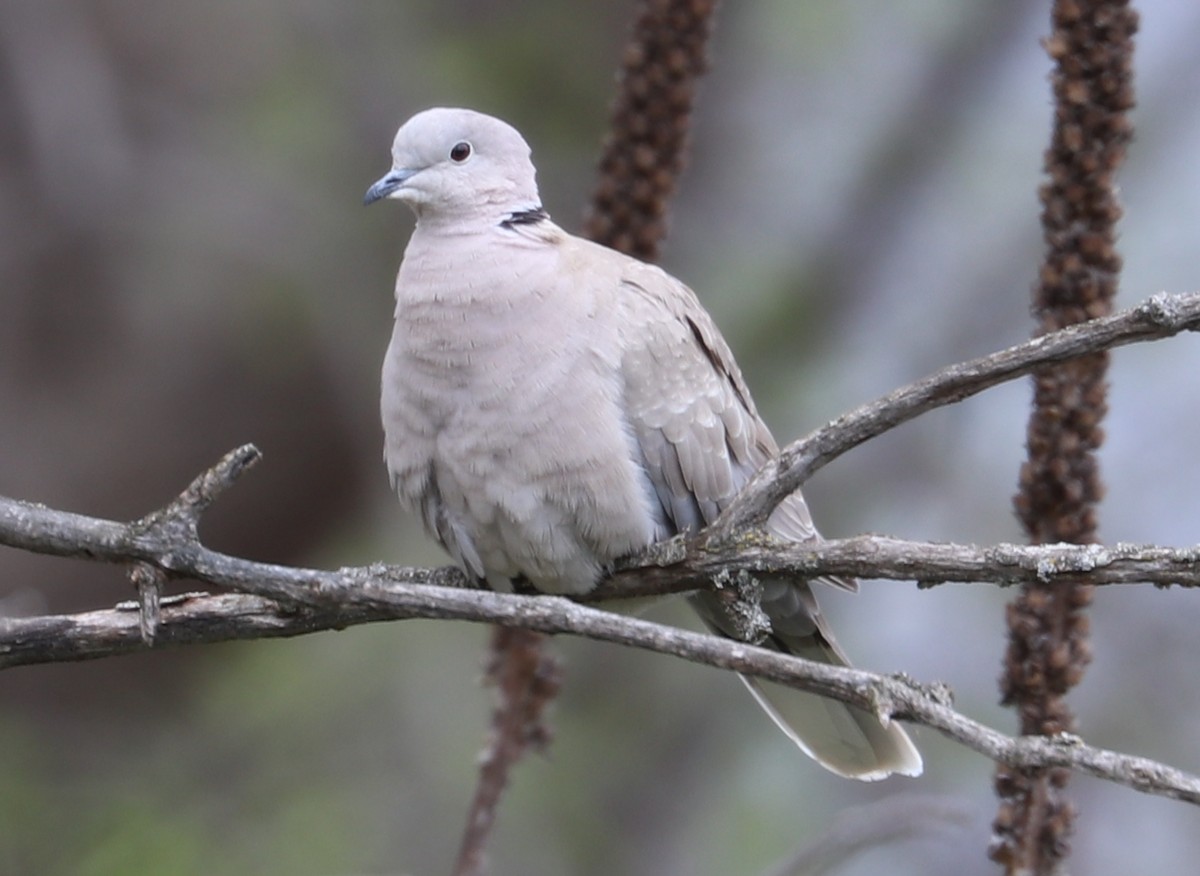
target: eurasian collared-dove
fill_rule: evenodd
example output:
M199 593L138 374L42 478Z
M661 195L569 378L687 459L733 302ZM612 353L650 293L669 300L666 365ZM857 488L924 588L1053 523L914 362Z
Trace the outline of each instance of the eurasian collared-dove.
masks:
M391 197L406 202L418 217L397 277L394 331L383 367L381 404L387 465L401 501L421 514L426 527L467 573L506 591L519 579L544 593L577 594L590 590L614 561L671 535L708 524L777 448L720 333L689 287L659 269L567 233L551 222L540 202L529 147L514 127L471 110L437 108L418 113L401 127L394 141L392 170L367 190L365 203ZM836 774L867 780L921 771L921 757L902 729L862 710L785 687L745 680L760 704L802 749ZM762 604L772 626L767 646L838 666L848 663L822 618L807 581L767 577ZM803 498L796 492L770 515L767 529L777 537L803 542L819 538ZM690 601L711 629L730 634L728 619L713 594L700 592Z

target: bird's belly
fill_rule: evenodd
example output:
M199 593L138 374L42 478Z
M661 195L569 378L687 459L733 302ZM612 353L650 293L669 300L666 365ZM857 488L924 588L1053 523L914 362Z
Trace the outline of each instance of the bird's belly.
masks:
M494 588L508 588L513 578L524 577L539 591L559 593L586 593L614 560L650 544L663 532L653 513L653 492L623 419L616 376L597 379L597 367L583 348L540 349L528 338L477 333L468 338L461 331L430 344L430 334L400 330L391 365L385 369L385 427L388 459L402 499L424 512L427 526L463 567L483 575ZM521 358L521 368L512 368L513 357Z
M513 578L524 577L539 591L561 593L579 593L589 591L611 558L604 556L602 547L586 536L590 528L584 498L588 486L562 472L550 479L527 465L530 458L539 455L539 448L518 446L501 425L482 432L475 426L460 428L451 422L438 433L431 463L441 509L460 538L470 543L461 547L475 555L488 582L496 589L511 589Z

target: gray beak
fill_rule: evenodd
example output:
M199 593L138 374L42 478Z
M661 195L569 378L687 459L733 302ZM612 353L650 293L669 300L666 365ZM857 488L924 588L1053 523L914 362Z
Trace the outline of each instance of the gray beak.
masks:
M405 169L394 169L370 186L364 197L364 206L385 198L405 183L416 171Z

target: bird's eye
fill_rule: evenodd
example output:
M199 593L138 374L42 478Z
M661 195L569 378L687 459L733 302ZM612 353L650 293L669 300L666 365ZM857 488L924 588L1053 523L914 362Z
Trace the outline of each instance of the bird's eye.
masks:
M450 151L449 155L452 160L458 163L465 161L471 155L472 151L471 144L465 141L460 141L454 145Z

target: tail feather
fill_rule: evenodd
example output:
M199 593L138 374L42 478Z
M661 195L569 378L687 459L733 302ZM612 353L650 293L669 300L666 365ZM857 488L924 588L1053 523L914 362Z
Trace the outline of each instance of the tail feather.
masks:
M742 680L759 704L782 730L808 755L835 774L864 781L876 781L894 774L916 776L921 774L923 766L922 758L905 731L895 722L883 723L879 717L863 709L782 685L742 676ZM810 648L787 647L787 651L802 657L836 665L849 665L838 652L822 647L822 643L814 641Z
M921 756L903 728L897 722L884 723L880 717L866 710L779 684L741 676L744 683L767 714L805 753L838 776L873 782L893 774L916 776L924 769ZM850 666L822 617L807 583L769 578L765 580L762 606L772 623L773 632L764 645L801 657L837 666ZM719 601L709 593L697 592L688 599L713 631L731 636L728 620Z

